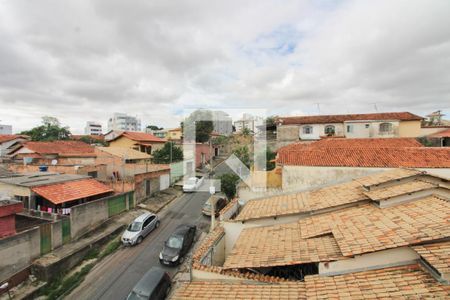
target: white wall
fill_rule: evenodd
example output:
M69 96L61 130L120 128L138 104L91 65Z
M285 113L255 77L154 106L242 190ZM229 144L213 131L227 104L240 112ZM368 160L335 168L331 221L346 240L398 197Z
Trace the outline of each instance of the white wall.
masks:
M350 138L370 138L397 137L399 132L399 121L360 121L354 122L348 121L350 122L344 122L345 137ZM391 123L393 129L392 134L384 134L380 133L379 128L381 123ZM350 132L347 131L347 126L352 126L352 131Z
M299 137L303 140L313 139L314 140L320 139L320 136L325 136L325 127L328 125L334 125L335 127L335 135L338 136L343 136L344 134L344 128L342 123L331 123L327 124L307 124L299 126ZM312 126L313 130L312 134L306 134L303 132L303 128L308 126Z
M169 188L170 184L170 176L169 174L165 174L160 176L160 191L164 190L168 188Z

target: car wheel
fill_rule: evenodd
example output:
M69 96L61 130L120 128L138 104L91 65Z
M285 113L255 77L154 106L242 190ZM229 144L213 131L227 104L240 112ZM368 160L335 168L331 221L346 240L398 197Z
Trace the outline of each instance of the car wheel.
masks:
M139 236L137 240L136 244L140 244L141 243L143 239L142 236Z
M155 225L155 228L158 228L160 224L160 221L157 221Z

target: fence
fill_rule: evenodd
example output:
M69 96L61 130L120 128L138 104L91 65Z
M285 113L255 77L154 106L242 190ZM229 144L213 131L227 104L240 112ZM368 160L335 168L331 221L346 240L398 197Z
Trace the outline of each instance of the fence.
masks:
M181 162L178 162L170 164L170 182L171 186L173 184L182 178L185 174L184 162L183 161L179 161Z

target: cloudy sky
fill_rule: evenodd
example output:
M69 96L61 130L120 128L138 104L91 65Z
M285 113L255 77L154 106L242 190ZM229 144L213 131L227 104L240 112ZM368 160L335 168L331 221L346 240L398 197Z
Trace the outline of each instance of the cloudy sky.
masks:
M409 111L423 115L440 108L450 115L450 0L333 1L329 0L304 1L276 0L235 1L99 0L12 0L0 0L0 123L13 125L16 132L38 124L42 115L56 116L75 133L81 133L86 121L92 120L104 123L113 112L123 112L140 117L144 125L177 126L185 109L195 108L266 109L268 113L281 115L355 113L381 111Z

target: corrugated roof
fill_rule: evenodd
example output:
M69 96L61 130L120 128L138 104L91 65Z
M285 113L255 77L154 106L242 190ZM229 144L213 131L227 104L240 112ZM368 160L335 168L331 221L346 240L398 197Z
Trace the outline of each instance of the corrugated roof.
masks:
M306 166L328 166L351 167L377 167L398 168L402 167L409 168L450 168L450 148L416 147L414 148L340 148L338 150L330 148L313 149L309 148L296 151L279 151L276 162L283 165Z
M411 248L416 251L424 260L440 273L442 277L450 279L450 241L445 241L447 242L436 243L417 246Z
M376 201L385 200L394 197L411 193L432 189L434 189L439 186L428 182L417 180L407 182L403 183L394 186L390 186L369 191L363 193L367 196L372 200Z
M117 156L124 159L150 159L152 156L148 154L129 148L125 147L118 147L112 146L114 147L98 147L96 148L100 150L108 153L112 155Z
M386 120L396 120L405 121L422 120L423 118L417 115L407 112L392 112L390 113L382 113L360 114L331 115L304 116L284 117L280 117L276 120L283 125L315 124L332 123L342 123L346 121L353 121Z
M33 186L32 191L38 194L51 202L55 204L59 204L75 200L89 197L103 194L113 192L113 190L107 186L94 179L84 179L80 180L60 183L49 185L34 187Z
M354 179L357 182L366 187L370 187L378 185L383 183L390 182L419 175L426 172L412 169L398 168L392 170L376 173L366 176Z

